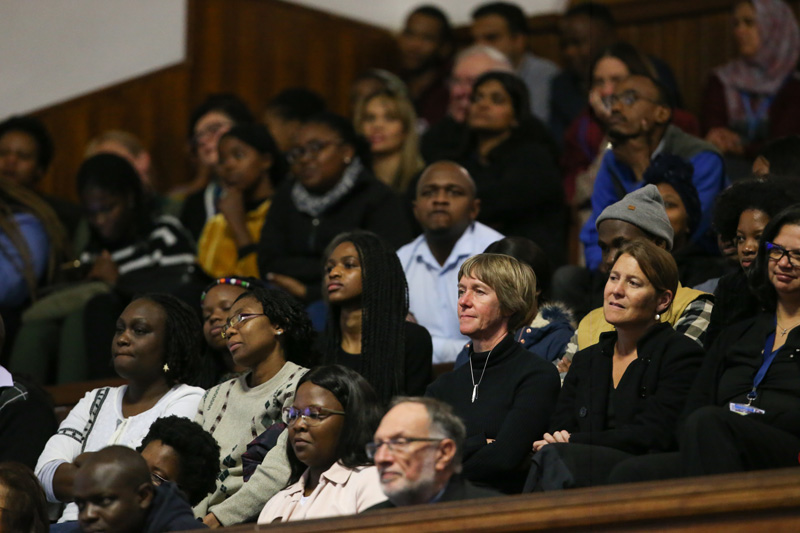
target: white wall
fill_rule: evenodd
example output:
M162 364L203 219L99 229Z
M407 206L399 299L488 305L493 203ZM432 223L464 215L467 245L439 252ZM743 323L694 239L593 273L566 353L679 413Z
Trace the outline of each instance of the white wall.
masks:
M183 61L185 54L186 0L0 0L0 113L0 117L34 110Z
M485 3L490 0L287 0L295 3L307 5L314 8L339 14L392 30L399 30L407 14L419 5L426 4L436 5L446 12L454 25L462 25L468 23L471 19L471 13L476 6ZM569 0L510 0L520 6L527 15L533 15L546 13L563 12Z
M181 62L185 57L186 25L186 0L0 0L0 119L12 114L29 112ZM429 0L288 0L393 30L399 30L405 17L412 9ZM474 7L487 0L431 0L449 14L454 25L466 24ZM565 9L567 0L516 0L528 15L558 11Z

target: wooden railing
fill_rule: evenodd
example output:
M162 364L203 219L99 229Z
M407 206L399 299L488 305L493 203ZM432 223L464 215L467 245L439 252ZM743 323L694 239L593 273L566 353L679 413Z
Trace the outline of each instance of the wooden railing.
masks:
M362 532L442 532L446 531L495 532L545 531L552 532L615 531L647 531L743 533L764 532L800 532L800 468L791 469L623 485L448 503L388 510L347 517L258 526L252 524L229 527L220 530L229 533L273 530L283 533Z

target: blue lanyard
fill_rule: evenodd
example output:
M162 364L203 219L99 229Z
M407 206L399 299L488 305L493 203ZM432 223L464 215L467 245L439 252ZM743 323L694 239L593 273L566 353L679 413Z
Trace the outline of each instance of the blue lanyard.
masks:
M757 388L763 380L768 370L780 349L773 351L775 336L774 330L766 339L763 355L764 360L755 377L754 377L752 390L747 394L748 404L749 405L758 397Z
M749 140L754 140L759 124L767 118L769 109L774 98L774 94L762 97L755 112L752 108L750 95L740 89L740 95L742 99L747 123L747 134Z

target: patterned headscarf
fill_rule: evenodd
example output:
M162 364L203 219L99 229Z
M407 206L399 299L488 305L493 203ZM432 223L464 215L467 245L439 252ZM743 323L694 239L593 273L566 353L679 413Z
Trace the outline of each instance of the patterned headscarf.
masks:
M789 74L796 68L800 51L800 30L791 8L781 0L752 0L755 10L761 43L761 47L753 58L747 59L741 57L713 70L725 87L725 94L730 123L744 120L746 116L741 98L738 93L742 91L760 96L770 96L776 94Z

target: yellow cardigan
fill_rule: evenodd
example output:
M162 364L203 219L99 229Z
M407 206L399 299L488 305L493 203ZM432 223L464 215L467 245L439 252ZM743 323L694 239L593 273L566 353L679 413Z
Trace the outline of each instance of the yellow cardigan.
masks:
M209 276L216 278L230 275L258 277L258 269L255 249L243 257L239 257L235 241L227 220L222 213L218 213L205 224L198 243L198 263ZM271 204L271 200L266 200L257 208L246 213L246 224L250 235L254 242L258 242L267 212Z

